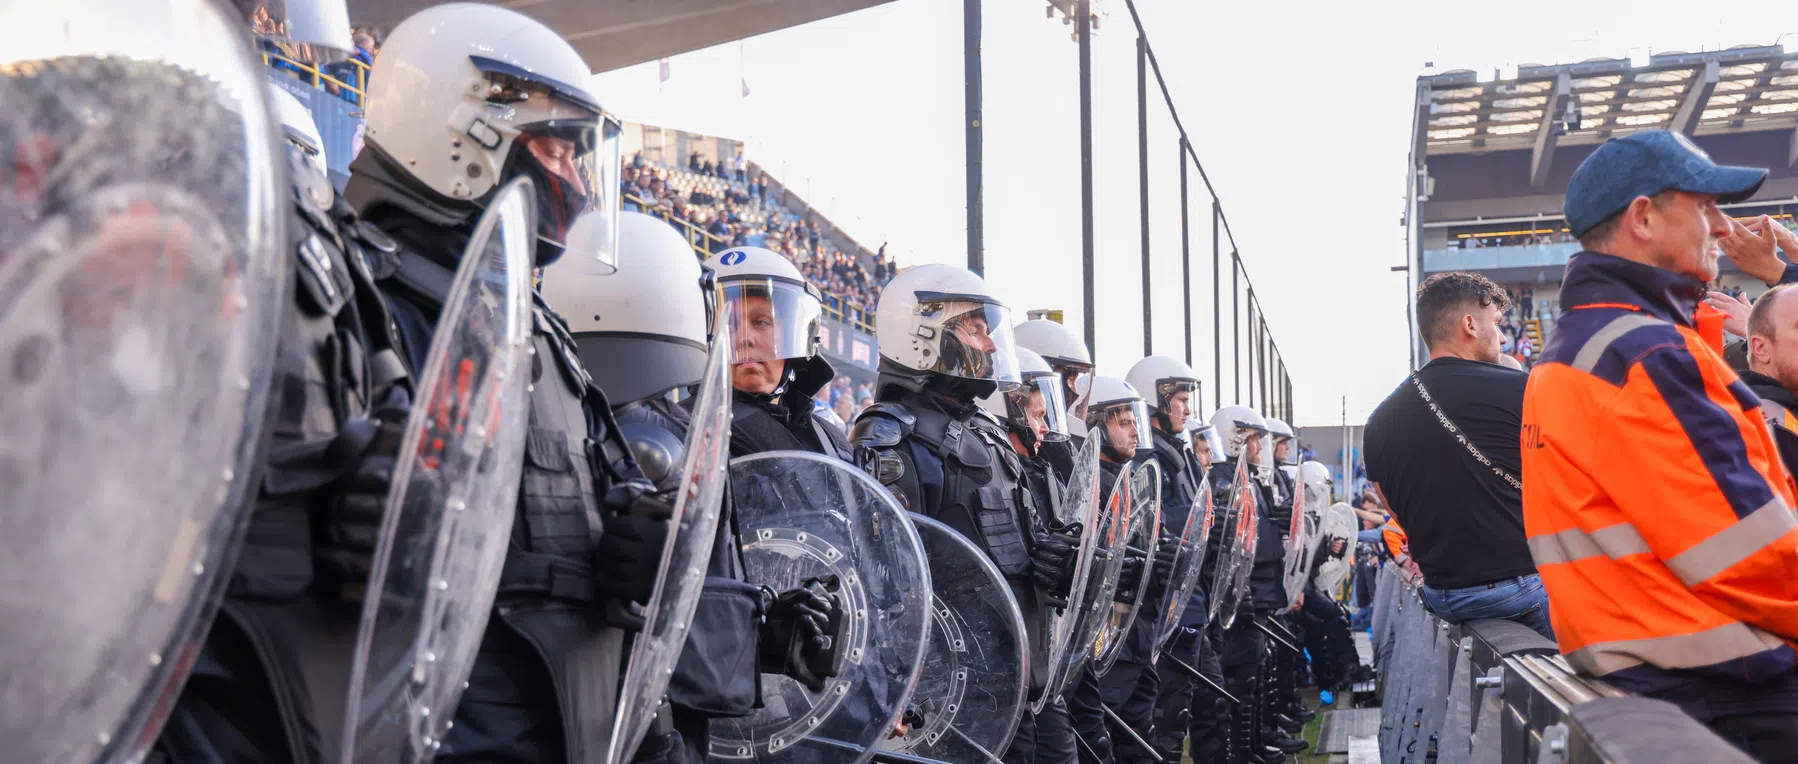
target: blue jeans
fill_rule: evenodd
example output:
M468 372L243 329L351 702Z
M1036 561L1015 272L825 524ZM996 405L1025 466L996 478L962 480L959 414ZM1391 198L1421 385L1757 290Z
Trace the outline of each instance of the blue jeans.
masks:
M1426 586L1422 588L1423 601L1431 612L1448 623L1457 624L1484 619L1502 619L1522 623L1553 641L1554 636L1549 616L1547 595L1539 576L1533 574L1472 587L1441 590Z

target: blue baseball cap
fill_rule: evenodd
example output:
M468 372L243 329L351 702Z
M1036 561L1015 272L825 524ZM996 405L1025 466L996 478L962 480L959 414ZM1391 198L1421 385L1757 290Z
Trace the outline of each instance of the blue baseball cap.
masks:
M1637 196L1652 196L1670 189L1716 196L1720 204L1745 200L1757 192L1769 173L1767 169L1718 165L1685 135L1665 130L1648 130L1608 140L1582 162L1573 175L1564 200L1564 214L1571 231L1577 238L1628 207Z

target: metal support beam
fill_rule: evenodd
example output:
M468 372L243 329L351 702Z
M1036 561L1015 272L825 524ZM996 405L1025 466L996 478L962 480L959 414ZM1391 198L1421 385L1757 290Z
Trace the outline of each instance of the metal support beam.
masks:
M1232 251L1232 300L1233 310L1232 321L1233 377L1234 400L1240 402L1242 397L1241 356L1241 291L1239 282L1241 267L1238 252Z
M1257 312L1252 285L1247 288L1247 327L1245 341L1247 348L1248 406L1255 407L1256 392L1255 377L1258 364L1257 355L1258 351Z
M1149 228L1150 224L1149 199L1149 155L1147 113L1147 40L1140 35L1137 39L1137 75L1140 200L1142 308L1143 320L1143 353L1145 357L1153 354L1152 287L1152 260Z
M1180 192L1180 207L1181 211L1183 318L1185 345L1185 361L1189 367L1193 364L1192 289L1188 187L1188 172L1186 160L1186 139L1183 135L1179 140ZM1194 403L1195 408L1202 406L1202 400Z
M1090 0L1077 0L1075 24L1078 46L1078 73L1081 191L1082 250L1084 286L1083 312L1084 316L1084 338L1089 351L1097 358L1096 331L1094 211L1093 143L1092 114L1091 17Z
M1219 223L1221 213L1218 201L1214 195L1212 199L1213 263L1213 300L1214 358L1214 408L1222 407L1221 396L1222 387L1221 380L1221 254Z
M966 217L968 248L967 255L968 269L977 275L984 276L983 221L983 144L982 127L983 85L981 47L982 33L982 0L964 0L964 95L966 155Z
M1718 83L1720 72L1719 63L1715 60L1709 60L1688 85L1684 98L1668 129L1681 133L1689 137L1694 136L1708 102Z
M1546 185L1559 137L1564 132L1562 114L1569 104L1572 90L1571 77L1566 73L1561 73L1556 79L1540 118L1531 163L1530 186L1535 189L1541 189Z

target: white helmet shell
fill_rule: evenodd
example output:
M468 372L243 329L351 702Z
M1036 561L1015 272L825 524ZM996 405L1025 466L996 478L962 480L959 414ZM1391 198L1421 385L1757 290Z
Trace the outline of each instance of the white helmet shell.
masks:
M579 220L571 230L565 255L545 269L540 291L547 302L565 318L586 359L586 367L614 403L620 404L697 382L703 373L709 331L707 304L698 257L682 235L660 219L642 213L624 212L619 219L621 258L615 269L592 256L599 245L588 237L604 235Z
M1265 422L1270 435L1270 446L1275 445L1282 440L1295 440L1295 435L1291 427L1282 420L1272 417L1266 417ZM1283 465L1296 466L1299 462L1296 443L1288 446L1288 456L1279 462Z
M270 83L268 87L272 109L281 122L284 135L289 145L303 157L304 164L316 172L319 177L328 178L327 156L321 134L311 111L295 96L280 86Z
M484 3L451 3L425 8L399 23L386 38L371 68L366 103L366 144L388 156L396 166L443 199L474 203L522 172L508 166L513 158L534 158L539 210L539 236L560 247L574 221L590 211L612 213L603 229L615 231L619 170L619 125L605 116L598 102L585 88L592 73L575 49L547 26L516 11ZM544 142L542 150L534 150L539 138L561 139ZM615 252L616 233L608 237Z
M1155 355L1144 358L1132 366L1126 377L1126 381L1142 394L1150 410L1158 414L1164 413L1170 399L1181 392L1187 393L1187 412L1185 421L1171 423L1174 432L1183 431L1202 420L1198 413L1200 382L1196 373L1190 366L1179 360L1168 356Z
M1255 437L1264 437L1269 431L1265 419L1256 411L1248 407L1237 405L1220 407L1211 417L1211 424L1224 448L1224 458L1233 460L1238 457L1248 439Z
M1033 319L1017 325L1014 329L1014 338L1018 346L1033 351L1052 364L1081 366L1090 369L1093 365L1090 352L1082 340L1072 329L1057 322L1046 319Z
M1081 425L1084 432L1083 437L1091 437L1096 432L1107 440L1104 445L1111 449L1135 453L1154 448L1149 425L1146 403L1138 391L1122 378L1103 375L1092 375L1086 397L1086 415ZM1132 414L1135 442L1127 443L1112 442L1108 424L1117 416L1125 412Z
M884 289L876 309L875 328L880 357L905 369L953 377L997 382L1002 390L1015 389L1020 382L1008 308L994 297L982 278L970 271L953 265L929 264L906 269L893 278Z
M794 265L780 254L759 247L738 247L721 252L706 261L717 283L721 313L731 322L734 346L731 360L733 364L808 358L815 354L822 311L820 294Z
M1305 461L1299 467L1300 481L1311 493L1309 506L1320 508L1329 501L1332 493L1332 477L1331 470L1321 462L1315 461Z

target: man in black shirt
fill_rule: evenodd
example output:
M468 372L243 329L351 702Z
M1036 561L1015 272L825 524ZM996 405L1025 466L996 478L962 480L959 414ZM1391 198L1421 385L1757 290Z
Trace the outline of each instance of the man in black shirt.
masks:
M1367 475L1410 538L1410 549L1424 577L1423 599L1430 610L1450 624L1497 617L1520 622L1551 638L1546 597L1527 544L1522 520L1520 438L1522 403L1528 375L1499 365L1500 321L1510 304L1505 291L1484 276L1455 272L1433 275L1420 286L1417 303L1418 324L1430 353L1430 362L1401 384L1368 419L1365 439Z

